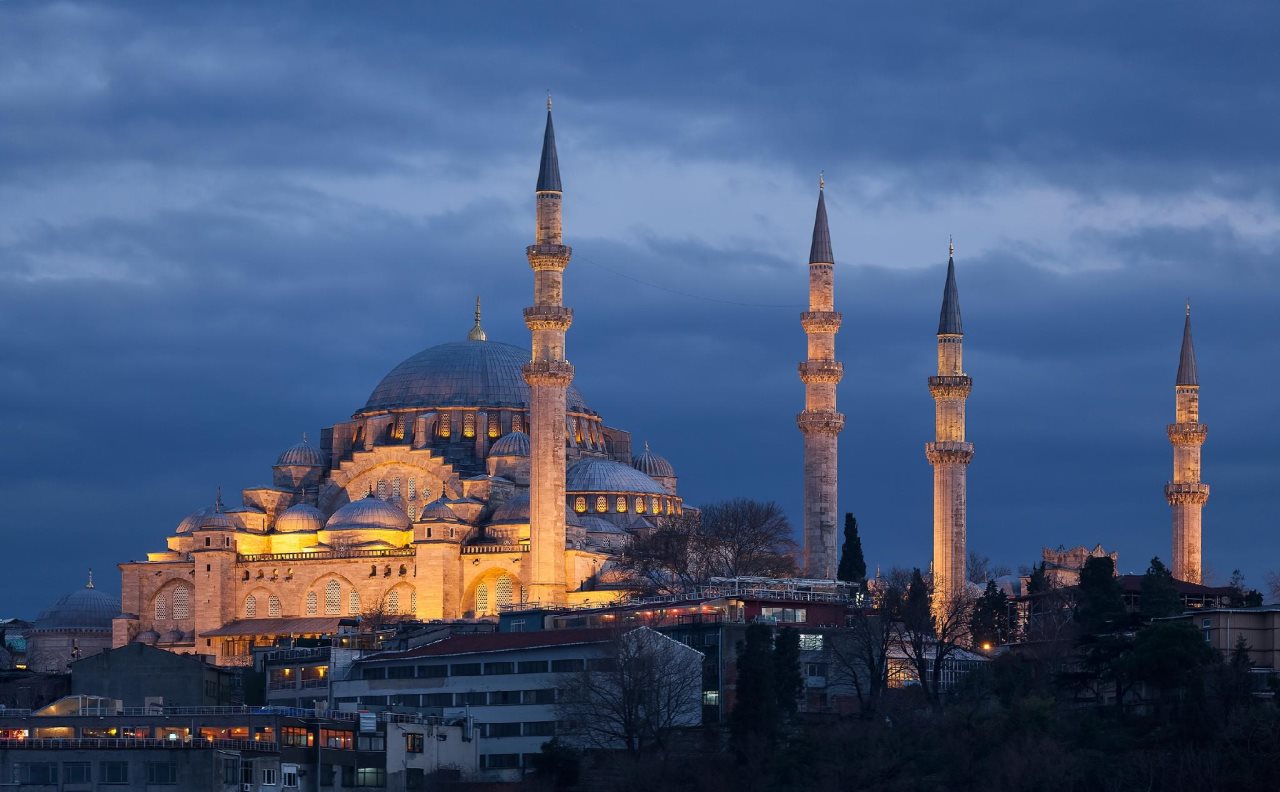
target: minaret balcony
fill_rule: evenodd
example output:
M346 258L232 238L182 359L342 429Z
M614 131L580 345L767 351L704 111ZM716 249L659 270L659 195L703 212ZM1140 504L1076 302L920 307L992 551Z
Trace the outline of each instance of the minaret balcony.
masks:
M1167 425L1168 437L1173 445L1202 445L1205 441L1207 434L1207 425L1196 423L1175 423Z
M568 265L572 251L569 246L557 244L537 244L526 247L527 257L531 267L536 271L546 270L563 271Z
M567 331L572 323L573 313L571 308L560 306L535 306L524 309L525 323L531 331L546 330L554 330Z
M806 410L797 415L797 426L803 434L839 434L843 429L845 418L843 414L833 411L814 411Z
M829 360L810 360L801 362L798 367L800 380L805 384L824 383L839 383L843 376L843 365L840 361Z
M567 387L574 377L574 367L567 361L532 361L523 365L522 371L524 378L530 386L544 386Z
M1180 483L1170 482L1165 485L1165 496L1170 505L1202 505L1208 500L1210 491L1209 485L1201 482L1186 482Z
M974 444L964 441L934 441L926 444L925 448L928 461L932 465L962 464L966 465L971 462L974 452Z
M934 399L963 399L969 396L972 386L972 378L966 375L956 376L932 376L928 378L929 389Z
M842 313L834 311L810 311L801 313L802 327L805 333L836 333L842 325Z

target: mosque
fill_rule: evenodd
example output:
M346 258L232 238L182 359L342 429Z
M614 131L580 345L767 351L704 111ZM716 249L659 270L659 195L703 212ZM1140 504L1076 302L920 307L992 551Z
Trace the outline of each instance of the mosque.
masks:
M564 358L564 338L573 314L561 304L562 276L572 250L561 241L561 185L549 105L537 191L537 236L527 252L535 283L535 304L524 312L532 337L532 349L488 339L477 300L474 325L463 339L432 346L406 359L387 374L351 418L323 430L316 445L304 440L279 454L268 485L244 489L240 506L217 502L182 519L162 550L122 565L122 611L111 626L114 646L137 641L174 651L215 655L219 664L247 663L250 648L282 637L331 634L340 619L373 611L427 620L482 617L519 602L558 604L614 599L617 591L607 591L610 560L632 536L654 530L660 518L684 512L673 465L647 447L634 449L629 431L609 426L571 383L574 369Z

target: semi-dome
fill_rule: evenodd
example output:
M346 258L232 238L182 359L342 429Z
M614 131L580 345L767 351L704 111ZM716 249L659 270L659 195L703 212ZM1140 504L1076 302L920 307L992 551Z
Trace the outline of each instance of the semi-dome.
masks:
M51 607L38 616L33 629L36 632L71 631L78 632L99 632L111 633L112 621L120 611L120 600L95 589L91 584L63 596Z
M430 347L403 361L384 377L371 394L361 413L410 408L466 407L505 407L528 408L529 388L523 377L522 366L531 359L529 349L491 341L469 340ZM567 406L571 412L589 412L584 400L575 387L567 388Z
M176 533L181 534L190 532L200 527L201 521L206 517L214 513L215 509L210 506L198 510L188 515L181 520L176 529Z
M490 451L490 456L515 456L528 457L530 453L530 437L522 431L511 431L492 444Z
M646 441L642 453L632 458L632 466L649 477L675 477L675 472L670 462L663 457L653 453Z
M375 497L367 497L350 503L335 511L326 524L327 529L406 529L410 526L407 514L393 505Z
M530 501L529 492L525 490L512 495L505 500L494 512L489 520L490 524L528 523L530 519Z
M196 527L202 530L236 530L242 527L240 523L234 518L228 514L220 511L215 511L201 517Z
M286 509L277 519L275 525L275 530L282 533L303 532L312 532L321 530L325 524L324 514L318 509L308 504L300 503Z
M318 448L311 447L305 436L300 443L289 447L282 452L275 463L277 467L284 466L323 467L325 462L322 452Z
M589 457L576 462L566 470L566 491L576 493L640 493L666 495L666 490L653 479L631 466L607 459Z

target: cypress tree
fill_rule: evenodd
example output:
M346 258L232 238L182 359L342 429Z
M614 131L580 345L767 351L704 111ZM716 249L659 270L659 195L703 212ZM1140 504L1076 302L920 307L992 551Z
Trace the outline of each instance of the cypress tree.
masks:
M858 530L857 520L852 513L846 513L845 517L843 546L837 572L837 579L846 582L862 582L866 580L867 567Z

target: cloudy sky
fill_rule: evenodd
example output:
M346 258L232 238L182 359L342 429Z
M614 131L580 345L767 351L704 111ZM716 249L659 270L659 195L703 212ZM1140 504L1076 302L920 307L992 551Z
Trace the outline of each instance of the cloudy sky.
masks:
M116 563L160 549L179 518L224 492L266 482L279 450L358 409L383 374L418 349L465 335L475 294L483 295L490 338L527 344L519 310L531 301L532 198L546 89L553 90L572 259L565 296L576 312L568 350L589 405L675 463L685 497L696 504L738 495L779 501L799 524L801 311L818 170L826 172L842 333L840 509L857 513L872 566L927 565L930 553L932 403L927 389L949 235L955 235L971 395L970 547L1014 568L1037 560L1042 546L1103 543L1129 572L1170 551L1170 516L1161 491L1172 464L1166 435L1185 299L1191 298L1207 425L1205 566L1221 582L1238 566L1255 585L1280 564L1275 510L1280 301L1279 8L1270 3L914 3L378 4L79 4L0 1L0 404L8 424L0 465L4 565L0 616L31 616L95 569L100 587L118 592Z

